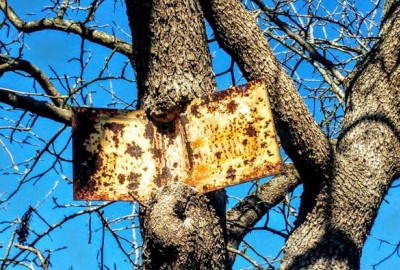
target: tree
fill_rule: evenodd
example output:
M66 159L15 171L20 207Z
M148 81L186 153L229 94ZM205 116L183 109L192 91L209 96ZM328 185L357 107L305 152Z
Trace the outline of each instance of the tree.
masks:
M114 92L120 81L137 84L137 105L148 112L150 118L161 125L167 125L190 99L216 90L216 78L227 74L233 85L241 75L248 81L261 78L266 82L281 145L288 157L286 171L264 183L256 182L257 188L225 213L225 193L221 191L204 196L187 186L169 185L156 191L152 199L140 208L143 240L143 267L149 269L230 269L238 255L249 258L240 248L243 239L272 208L283 201L286 208L292 210L288 194L302 183L301 202L292 227L293 216L288 218L288 234L266 227L262 228L285 238L284 255L280 263L280 269L359 269L361 252L387 191L400 174L400 86L399 82L400 26L400 1L372 2L366 8L353 0L332 8L327 1L238 1L234 0L146 1L126 1L126 8L133 42L125 41L121 36L128 36L121 25L109 26L99 23L110 11L102 10L107 1L53 1L37 14L22 16L13 10L13 4L5 0L0 0L0 7L4 15L1 28L5 39L1 41L0 72L5 79L23 78L33 83L31 90L19 91L0 87L0 101L5 104L3 122L12 123L3 127L1 143L13 167L3 170L3 175L25 164L27 166L13 192L6 194L0 203L4 205L20 192L23 186L39 180L52 170L62 174L69 138L60 146L54 143L70 125L71 105L92 106L95 95L89 89L96 88L109 94L110 99L93 104L129 107L133 104ZM102 225L103 239L105 230L111 234L128 261L139 268L137 242L119 234L103 210L112 203L97 204L72 213L51 225L38 209L39 204L28 208L20 219L7 223L4 231L16 227L20 251L12 254L13 237L2 261L2 268L31 260L24 254L33 253L45 269L51 260L43 256L36 243L66 222L79 216L97 214ZM51 67L38 67L28 59L30 38L49 30L72 34L79 47L71 61L78 68L69 74ZM35 149L36 136L31 129L41 124L42 118L61 123L61 127L32 158L17 164L5 140ZM210 47L217 42L231 60L228 70L214 76ZM93 67L90 48L106 47L110 50L102 66ZM54 163L41 173L34 175L34 169L45 154L53 157ZM33 215L40 218L49 228L37 233L30 224ZM256 268L275 267L274 263L266 260L267 266L249 259ZM121 242L126 241L133 245L134 260ZM100 250L99 268L104 268L104 240ZM57 198L52 195L55 208L67 208ZM115 0L116 17L125 6ZM137 213L133 213L120 219L133 220ZM130 63L134 69L136 81L129 73ZM102 81L110 81L110 87L104 87ZM28 242L31 233L37 236ZM45 251L49 257L55 251ZM114 69L116 59L121 63Z

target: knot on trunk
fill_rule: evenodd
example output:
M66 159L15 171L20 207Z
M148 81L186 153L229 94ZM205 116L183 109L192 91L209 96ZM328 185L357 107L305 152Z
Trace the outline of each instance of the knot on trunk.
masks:
M215 211L206 197L200 194L193 188L181 183L173 183L159 189L153 196L148 205L141 213L143 242L143 265L144 269L224 269L225 259L225 246L222 228L220 226L218 217L216 215Z

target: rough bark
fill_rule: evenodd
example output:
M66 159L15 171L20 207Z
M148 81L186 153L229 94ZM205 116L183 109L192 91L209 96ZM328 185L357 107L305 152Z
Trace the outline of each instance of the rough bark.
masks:
M294 163L304 183L305 194L315 195L319 190L322 179L327 178L331 159L331 148L328 140L310 113L298 92L292 80L277 60L256 21L246 10L241 1L231 0L201 0L206 17L213 29L218 43L234 58L247 80L263 78L267 85L278 133L282 146ZM307 212L315 202L311 200L303 200L302 212Z
M195 98L214 91L216 87L211 62L211 58L206 40L206 36L202 12L198 1L175 1L171 0L157 1L126 1L128 9L128 15L132 29L135 66L137 77L139 96L139 106L148 112L153 119L160 122L168 122L174 119L176 114L180 112L185 103Z
M197 0L186 1L180 0L144 1L127 1L128 15L133 37L134 59L139 95L139 107L147 111L148 115L162 128L168 125L190 100L216 90L216 88L206 36L202 10ZM224 191L220 191L203 196L183 184L173 184L157 191L142 213L142 232L144 244L143 253L143 269L225 269L226 246L224 234L226 197Z
M376 45L369 56L356 69L347 86L347 104L343 128L337 144L331 179L326 182L317 199L318 203L307 217L306 221L297 228L286 243L284 260L281 269L359 269L359 265L362 247L371 228L383 198L393 180L399 177L400 169L400 57L400 12L399 1L392 1L392 6L388 7L381 31L380 40Z
M143 249L148 251L143 253L143 269L225 269L225 250L224 239L218 219L214 210L205 196L200 195L195 189L182 184L173 184L165 187L161 188L150 202L151 208L144 208L142 215L142 227L145 228L143 236L144 241L143 245Z

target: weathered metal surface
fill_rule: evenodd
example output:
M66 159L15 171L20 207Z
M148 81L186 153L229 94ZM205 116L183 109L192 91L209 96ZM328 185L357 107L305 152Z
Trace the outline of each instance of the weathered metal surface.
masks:
M131 111L85 108L74 108L73 120L74 198L78 200L133 200L146 201L153 190L171 181L181 181L195 187L201 192L206 192L237 184L246 181L281 172L283 168L266 89L263 81L257 81L193 100L175 122L167 126L158 127L148 119L143 111Z

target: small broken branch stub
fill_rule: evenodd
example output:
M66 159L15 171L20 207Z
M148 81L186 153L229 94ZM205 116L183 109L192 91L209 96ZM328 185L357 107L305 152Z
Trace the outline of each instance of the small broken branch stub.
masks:
M78 200L133 200L144 201L148 199L152 191L170 182L183 182L196 188L203 193L282 172L283 164L280 154L272 115L264 82L260 80L212 94L200 98L194 99L172 124L167 129L158 127L148 119L144 111L133 111L109 109L81 108L74 108L72 126L73 142L74 198Z

